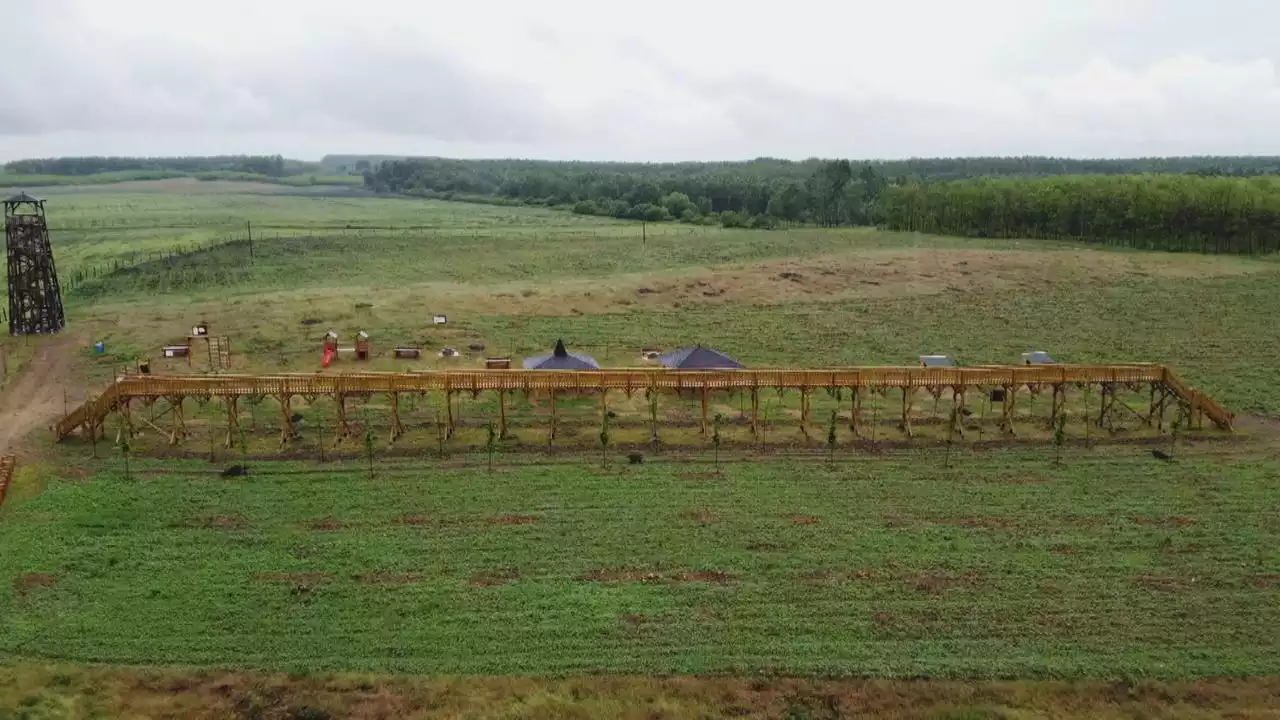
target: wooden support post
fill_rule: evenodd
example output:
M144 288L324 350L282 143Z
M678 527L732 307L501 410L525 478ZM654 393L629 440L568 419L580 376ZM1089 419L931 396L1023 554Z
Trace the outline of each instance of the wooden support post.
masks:
M1065 412L1065 404L1066 396L1065 387L1061 384L1054 384L1053 388L1052 405L1050 421L1050 427L1056 431L1060 415Z
M751 391L751 423L753 436L760 437L759 404L759 388L753 387Z
M1101 385L1101 397L1099 414L1097 420L1097 426L1102 428L1105 421L1113 407L1116 393L1113 384L1108 382L1103 382Z
M296 438L296 430L293 423L291 408L291 395L285 394L277 396L281 406L283 422L281 436L281 445L283 446Z
M505 402L506 390L498 390L499 410L499 428L498 439L503 440L507 439L506 411Z
M1148 414L1145 419L1145 423L1148 427L1152 426L1156 412L1157 406L1157 383L1152 382L1150 388L1149 407Z
M1001 421L1002 429L1007 435L1016 435L1013 423L1016 402L1017 386L1004 386L1005 396L1002 406L1002 417Z
M334 398L335 404L335 416L336 442L339 443L351 436L351 429L347 419L345 404L347 394L340 392L335 394Z
M810 399L810 390L807 388L801 388L800 393L801 408L800 413L800 426L803 434L806 439L810 438L809 427L809 421L810 415L809 411Z
M851 418L850 429L855 437L860 437L860 426L863 392L857 387L851 387Z
M132 418L131 409L131 398L123 398L119 403L119 412L123 422L122 425L125 435L128 439L132 439L135 434Z
M902 409L900 426L905 435L909 438L913 437L913 430L910 423L910 414L912 406L912 401L914 392L914 388L905 385L902 389Z
M447 427L446 429L447 437L452 438L454 434L455 426L455 420L453 406L453 392L450 390L446 390L445 395L447 415Z
M557 413L556 394L554 389L549 391L549 397L551 413L550 420L550 433L549 437L554 440L556 436L557 424Z
M701 388L701 435L705 438L708 433L708 392L705 386Z
M391 426L390 433L391 441L395 442L398 438L404 434L405 430L400 418L399 407L399 393L393 391L390 395L391 415Z
M169 440L170 445L177 445L185 435L185 425L183 413L184 396L173 396L165 398L169 401L171 406L172 422L172 429Z
M238 400L237 396L231 395L225 398L227 413L227 436L225 446L228 448L232 448L239 434L239 426L237 402Z

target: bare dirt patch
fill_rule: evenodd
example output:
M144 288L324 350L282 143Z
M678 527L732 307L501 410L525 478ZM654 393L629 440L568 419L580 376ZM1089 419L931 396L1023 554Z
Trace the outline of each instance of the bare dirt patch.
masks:
M1280 574L1262 574L1248 576L1244 578L1244 583L1252 587L1260 589L1271 589L1280 588Z
M520 573L517 569L511 568L497 569L480 571L473 574L470 579L470 584L475 587L492 587L515 582L520 579Z
M1195 524L1195 519L1187 516L1170 516L1166 517L1156 516L1131 516L1130 520L1136 524L1167 529L1179 529L1188 527Z
M1177 577L1165 575L1143 574L1134 578L1135 584L1146 589L1164 592L1179 592L1189 589L1194 583L1194 579L1189 580Z
M487 518L488 524L505 526L514 525L524 525L537 523L538 519L536 516L520 515L504 515Z
M962 527L992 530L999 529L1007 529L1013 525L1012 521L1006 518L980 516L938 521L943 524L950 524Z
M956 588L970 588L982 585L983 579L979 574L973 571L966 571L962 573L951 573L933 570L913 574L907 578L907 583L918 592L929 594L937 594Z
M0 425L0 455L13 452L23 458L24 454L16 451L22 440L35 429L46 427L62 415L65 393L74 399L84 394L72 371L78 338L67 332L42 341L41 346L22 368L18 376L0 390L0 418L5 419Z
M721 516L715 512L705 509L695 509L684 512L682 516L684 519L692 521L703 526L715 524L721 521Z
M678 583L697 582L716 584L727 584L735 581L736 577L729 573L711 570L685 570L662 572L650 569L634 568L597 568L578 576L577 580L585 582L600 582L604 583L627 582L657 583L662 582L674 582Z
M820 521L818 517L810 515L797 513L794 513L784 516L794 524L799 525L814 525L819 523Z
M13 587L16 593L20 595L24 595L33 590L41 588L54 588L57 584L57 578L51 575L39 573L25 573L16 578L13 583Z
M399 524L411 526L423 526L429 524L431 521L429 517L425 515L405 515L397 519L397 523Z
M887 627L893 623L893 615L884 611L878 611L873 614L873 621L880 627Z
M347 525L339 520L331 518L322 519L307 521L303 523L304 527L314 531L332 532L344 529Z
M416 573L381 571L375 571L360 574L355 577L356 582L363 585L390 586L400 586L414 584L421 582L421 577Z
M247 528L249 524L246 518L237 514L227 514L223 515L210 515L193 517L184 522L185 526L194 528L228 530L239 530Z

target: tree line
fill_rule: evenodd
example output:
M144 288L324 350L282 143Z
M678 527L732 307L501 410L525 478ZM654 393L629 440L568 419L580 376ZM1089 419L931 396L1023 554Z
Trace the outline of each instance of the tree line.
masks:
M65 157L26 159L8 162L4 165L5 173L17 175L49 175L78 176L112 172L137 171L164 171L190 173L221 171L251 173L277 177L306 171L319 165L286 159L279 155L229 155L223 156L152 157Z
M927 184L916 183L891 187L883 195L878 209L882 226L891 229L976 237L1066 239L1145 249L1223 253L1264 253L1280 251L1280 180L1273 178L1210 177L1195 175L1072 176L1037 179L980 179Z
M1195 180L1221 180L1230 185L1232 178L1280 174L1280 157L1143 158L1124 160L1078 160L1036 157L1015 158L949 158L857 163L843 160L790 161L764 158L745 162L703 163L603 163L514 160L459 160L439 158L392 159L373 164L364 174L366 187L377 192L392 192L432 198L561 207L577 213L649 221L671 220L738 227L771 227L796 224L829 226L887 224L897 227L928 227L940 232L953 224L938 193L972 193L967 185L945 192L934 185L972 178L978 188L993 177L1034 194L1051 187L1075 196L1082 207L1115 202L1117 198L1105 198L1107 191L1128 192L1134 183L1145 189L1163 183L1178 187L1200 187ZM914 196L916 204L943 213L929 221L917 216L905 221L901 204ZM1074 176L1089 176L1118 181L1094 187ZM1159 173L1170 180L1130 180L1131 175ZM1176 232L1184 243L1196 243L1184 228ZM1098 222L1096 228L1118 238L1106 223ZM1070 177L1065 186L1050 182L1051 177ZM884 195L893 192L892 216ZM1066 236L1047 230L1034 236ZM989 202L999 201L996 195L980 195ZM970 228L964 234L993 231ZM1124 235L1135 243L1138 235Z

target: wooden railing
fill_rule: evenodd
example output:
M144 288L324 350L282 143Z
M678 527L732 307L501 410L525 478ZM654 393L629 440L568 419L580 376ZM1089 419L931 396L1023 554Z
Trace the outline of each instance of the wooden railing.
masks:
M100 428L106 417L123 401L138 398L232 398L252 396L301 397L420 392L545 391L592 392L598 391L778 389L890 388L971 389L1035 387L1075 384L1157 384L1167 388L1195 411L1203 413L1221 428L1230 429L1233 416L1211 398L1183 383L1170 369L1158 364L989 366L964 368L862 367L816 369L759 369L716 371L686 371L640 368L607 369L595 371L467 370L394 373L290 374L193 376L127 375L119 377L103 394L68 414L53 429L60 440L80 428Z

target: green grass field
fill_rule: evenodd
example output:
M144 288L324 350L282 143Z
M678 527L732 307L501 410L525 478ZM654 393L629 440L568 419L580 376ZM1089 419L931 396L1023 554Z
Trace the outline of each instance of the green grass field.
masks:
M118 693L101 701L102 714L145 713L119 697L160 696L172 682L244 716L283 717L309 679L275 685L258 671L379 673L369 684L396 699L460 691L401 685L381 674L567 677L526 690L468 679L500 718L623 715L620 696L667 717L704 717L738 708L753 716L832 717L830 701L852 712L877 712L841 691L771 685L778 676L954 680L973 685L877 686L893 697L933 697L940 705L899 703L887 714L955 717L1263 714L1280 668L1280 525L1276 520L1280 266L1275 259L1113 251L1059 243L976 241L860 229L755 231L626 223L547 210L403 199L331 196L322 189L173 179L50 190L48 211L60 274L109 269L68 289L68 403L98 391L119 368L148 357L156 372L204 371L156 356L201 319L232 340L234 371L318 371L322 333L369 331L378 357L360 370L480 366L479 355L445 363L434 350L484 343L484 355L546 353L558 337L607 366L636 366L640 347L709 343L756 367L912 364L920 353L948 352L967 364L1010 362L1034 348L1073 362L1161 361L1238 413L1238 439L1184 441L1171 464L1152 460L1149 446L1112 441L1086 447L1075 424L1061 466L1044 427L1025 434L1043 444L945 451L935 443L871 454L842 429L835 463L821 450L831 399L816 395L814 437L806 448L792 422L796 398L769 398L771 431L786 453L755 452L742 425L731 425L723 466L694 426L696 399L664 399L664 439L676 447L630 467L615 448L601 468L597 400L564 398L564 420L578 424L552 456L538 448L547 408L521 400L511 411L527 453L504 446L491 473L479 448L494 398L465 399L465 426L445 460L435 459L434 398L404 409L415 427L393 454L380 437L372 480L355 441L321 465L312 431L328 407L303 407L305 435L293 462L260 459L278 450L279 410L271 403L253 411L248 479L219 478L239 450L215 447L217 463L198 460L217 436L219 406L187 408L196 436L171 458L156 432L136 440L127 478L122 453L107 443L55 445L37 428L0 517L0 704L63 708L66 693ZM643 442L644 398L618 398L617 443ZM430 358L411 363L385 357L392 344L423 343ZM648 678L687 674L727 676L683 689ZM238 670L225 694L191 668ZM52 345L4 339L22 365ZM254 226L253 258L244 242L190 252L240 235ZM1174 683L1147 690L1115 690L1114 680ZM736 420L740 398L719 397L715 409ZM1080 698L1032 682L1070 679ZM1219 677L1253 677L1255 685L1232 691ZM132 666L176 666L156 681Z
M964 457L947 471L937 455L838 464L790 461L725 465L668 463L603 471L578 463L495 469L384 468L370 481L358 461L342 473L286 464L268 465L247 481L223 482L204 464L140 464L129 482L115 469L81 482L56 481L40 495L8 509L1 529L3 589L5 650L20 657L134 664L169 663L313 671L417 672L434 674L723 673L965 678L1187 677L1278 673L1280 529L1270 503L1280 466L1272 456L1219 454L1164 466L1140 454L1074 455L1058 469L1039 451Z

